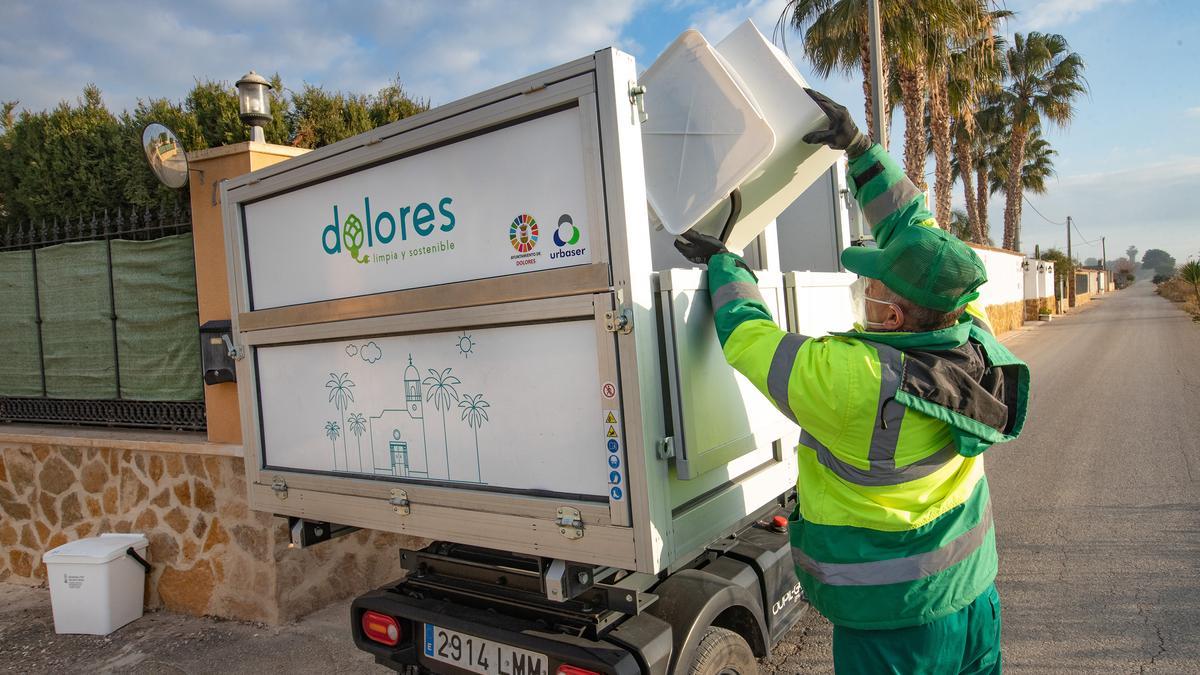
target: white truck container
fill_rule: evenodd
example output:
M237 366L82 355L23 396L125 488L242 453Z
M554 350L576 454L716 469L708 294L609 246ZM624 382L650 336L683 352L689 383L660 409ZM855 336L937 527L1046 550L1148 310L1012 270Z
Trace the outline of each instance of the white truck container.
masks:
M221 187L227 251L250 506L290 518L299 543L345 527L387 530L438 541L433 548L401 555L411 580L355 602L355 640L389 667L412 672L508 672L519 662L531 672L553 672L570 658L579 672L664 672L688 664L714 627L744 625L746 648L762 652L798 618L799 598L781 523L763 523L786 508L795 483L797 430L722 359L700 270L656 270L651 257L672 239L648 221L642 109L653 111L655 90L642 91L632 56L609 49L226 182ZM550 614L596 642L583 650L517 628L518 618L545 622ZM522 608L490 625L426 605L438 592L444 602ZM785 206L805 189L803 181L786 181L789 199L765 196L749 205L759 223L746 240L772 230L761 204ZM787 301L783 274L763 272L760 287L782 324ZM683 583L698 566L735 549L746 551L713 580ZM489 645L492 666L480 666L470 648L451 659L444 650L451 639ZM619 650L609 633L626 630Z

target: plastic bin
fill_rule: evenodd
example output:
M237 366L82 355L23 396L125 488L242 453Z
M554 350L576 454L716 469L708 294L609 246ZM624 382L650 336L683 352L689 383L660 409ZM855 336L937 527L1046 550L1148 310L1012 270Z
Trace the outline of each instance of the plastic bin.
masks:
M143 534L102 534L97 537L86 538L64 544L43 554L42 559L46 565L56 633L105 635L142 616L146 573L143 563L127 553L131 547L144 562L148 541Z
M804 134L828 125L825 115L804 91L806 83L787 56L767 40L748 20L713 48L696 30L685 31L638 80L646 86L645 103L649 119L641 126L648 202L665 230L674 236L691 229L723 238L731 250L740 251L836 162L840 152L801 141ZM730 232L723 232L731 208L729 197L734 188L740 190L740 216Z

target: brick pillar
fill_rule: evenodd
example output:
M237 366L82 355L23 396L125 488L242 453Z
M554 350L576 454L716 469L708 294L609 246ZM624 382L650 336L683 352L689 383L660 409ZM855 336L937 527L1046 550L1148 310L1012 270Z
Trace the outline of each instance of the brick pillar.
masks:
M190 173L190 195L196 267L197 297L200 323L231 318L222 217L217 186L221 180L233 178L307 152L305 149L261 143L243 142L235 144L188 153ZM236 382L204 386L208 438L211 442L242 443Z

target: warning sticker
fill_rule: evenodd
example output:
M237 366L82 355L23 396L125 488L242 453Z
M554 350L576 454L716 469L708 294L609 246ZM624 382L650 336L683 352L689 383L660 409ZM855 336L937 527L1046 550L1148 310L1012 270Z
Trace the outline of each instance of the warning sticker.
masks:
M607 399L615 399L616 395L616 388L614 384L610 382L605 382L602 387L602 395Z
M617 419L613 411L608 411L606 416L605 423L610 424L617 424Z
M609 425L606 434L606 438L617 438L618 434L614 425Z

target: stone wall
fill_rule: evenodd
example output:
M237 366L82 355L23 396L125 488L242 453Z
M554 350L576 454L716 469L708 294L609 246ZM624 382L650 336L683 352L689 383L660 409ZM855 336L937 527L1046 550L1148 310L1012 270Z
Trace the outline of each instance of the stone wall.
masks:
M1025 310L1024 317L1026 321L1037 321L1044 308L1046 314L1054 314L1056 301L1054 296L1041 298L1033 298L1025 300Z
M989 321L992 326L995 335L1000 335L1020 327L1024 324L1025 310L1025 301L1018 301L1003 304L989 305L985 308Z
M397 548L421 546L420 540L386 533L362 531L305 549L290 548L286 520L248 509L243 461L240 457L27 443L0 443L0 581L41 585L47 576L41 553L68 541L105 532L140 532L150 540L148 558L152 565L146 596L146 607L271 623L289 621L337 600L401 577Z

